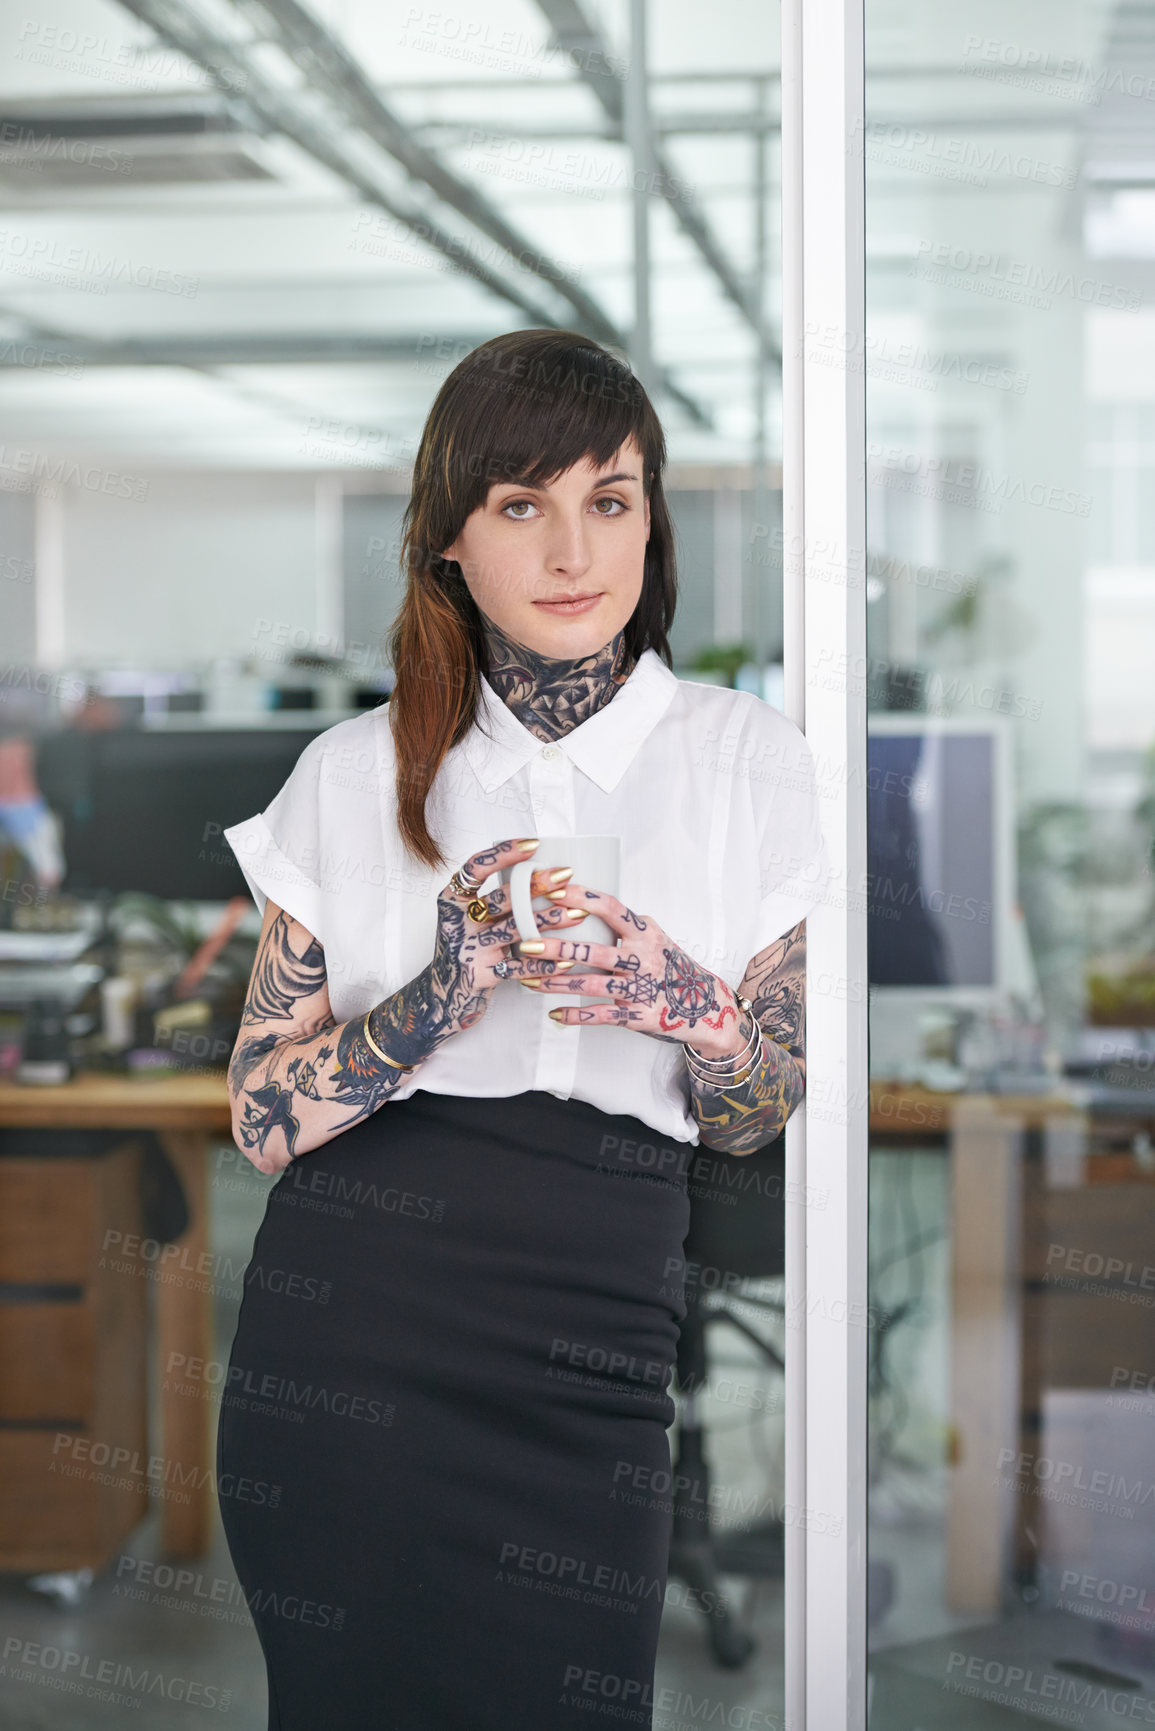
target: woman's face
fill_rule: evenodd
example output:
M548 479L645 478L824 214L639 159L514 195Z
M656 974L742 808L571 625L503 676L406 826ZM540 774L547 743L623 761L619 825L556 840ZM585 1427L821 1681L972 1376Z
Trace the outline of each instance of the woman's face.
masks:
M520 644L548 658L577 659L603 648L628 621L637 605L643 581L644 553L650 530L649 505L643 494L643 461L636 443L630 438L601 470L586 460L565 471L547 485L532 487L505 482L492 484L485 502L470 514L456 540L442 555L458 563L466 584L481 613Z

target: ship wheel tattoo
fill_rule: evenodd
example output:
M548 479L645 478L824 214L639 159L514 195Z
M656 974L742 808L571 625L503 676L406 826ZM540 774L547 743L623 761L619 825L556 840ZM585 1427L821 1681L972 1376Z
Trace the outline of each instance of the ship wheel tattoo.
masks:
M715 976L700 967L684 951L677 949L663 949L666 965L664 988L668 1003L677 1016L692 1028L696 1022L721 1009L715 994ZM671 1029L679 1024L667 1021L667 1010L663 1007L660 1019L664 1029Z

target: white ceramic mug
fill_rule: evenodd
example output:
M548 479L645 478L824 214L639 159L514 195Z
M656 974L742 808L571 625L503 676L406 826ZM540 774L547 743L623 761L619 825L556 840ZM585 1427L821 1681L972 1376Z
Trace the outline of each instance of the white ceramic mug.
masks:
M621 844L618 836L579 836L543 837L531 858L504 869L500 875L509 887L512 912L521 937L529 941L543 935L537 924L530 892L530 879L533 872L568 866L573 868L572 882L616 896L618 892ZM565 926L564 936L587 942L615 944L618 936L603 919L591 913L584 920ZM548 935L561 935L557 929Z

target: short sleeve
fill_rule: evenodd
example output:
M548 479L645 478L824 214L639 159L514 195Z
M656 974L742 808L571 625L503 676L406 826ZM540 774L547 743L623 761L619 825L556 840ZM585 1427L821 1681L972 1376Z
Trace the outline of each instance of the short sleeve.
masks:
M773 769L761 781L756 795L760 900L750 955L755 956L801 921L826 897L830 871L821 822L821 806L813 754L803 732L785 718L776 714L776 736L772 755Z
M224 831L224 838L230 845L262 916L268 899L273 901L324 945L324 896L316 875L321 855L319 842L321 754L316 739L306 746L282 788L264 811Z

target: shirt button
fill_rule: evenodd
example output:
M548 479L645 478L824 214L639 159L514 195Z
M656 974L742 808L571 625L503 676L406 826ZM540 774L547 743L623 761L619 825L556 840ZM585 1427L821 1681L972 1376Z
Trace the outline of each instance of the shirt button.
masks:
M552 763L562 755L556 746L550 745L544 748L541 754L543 761Z

